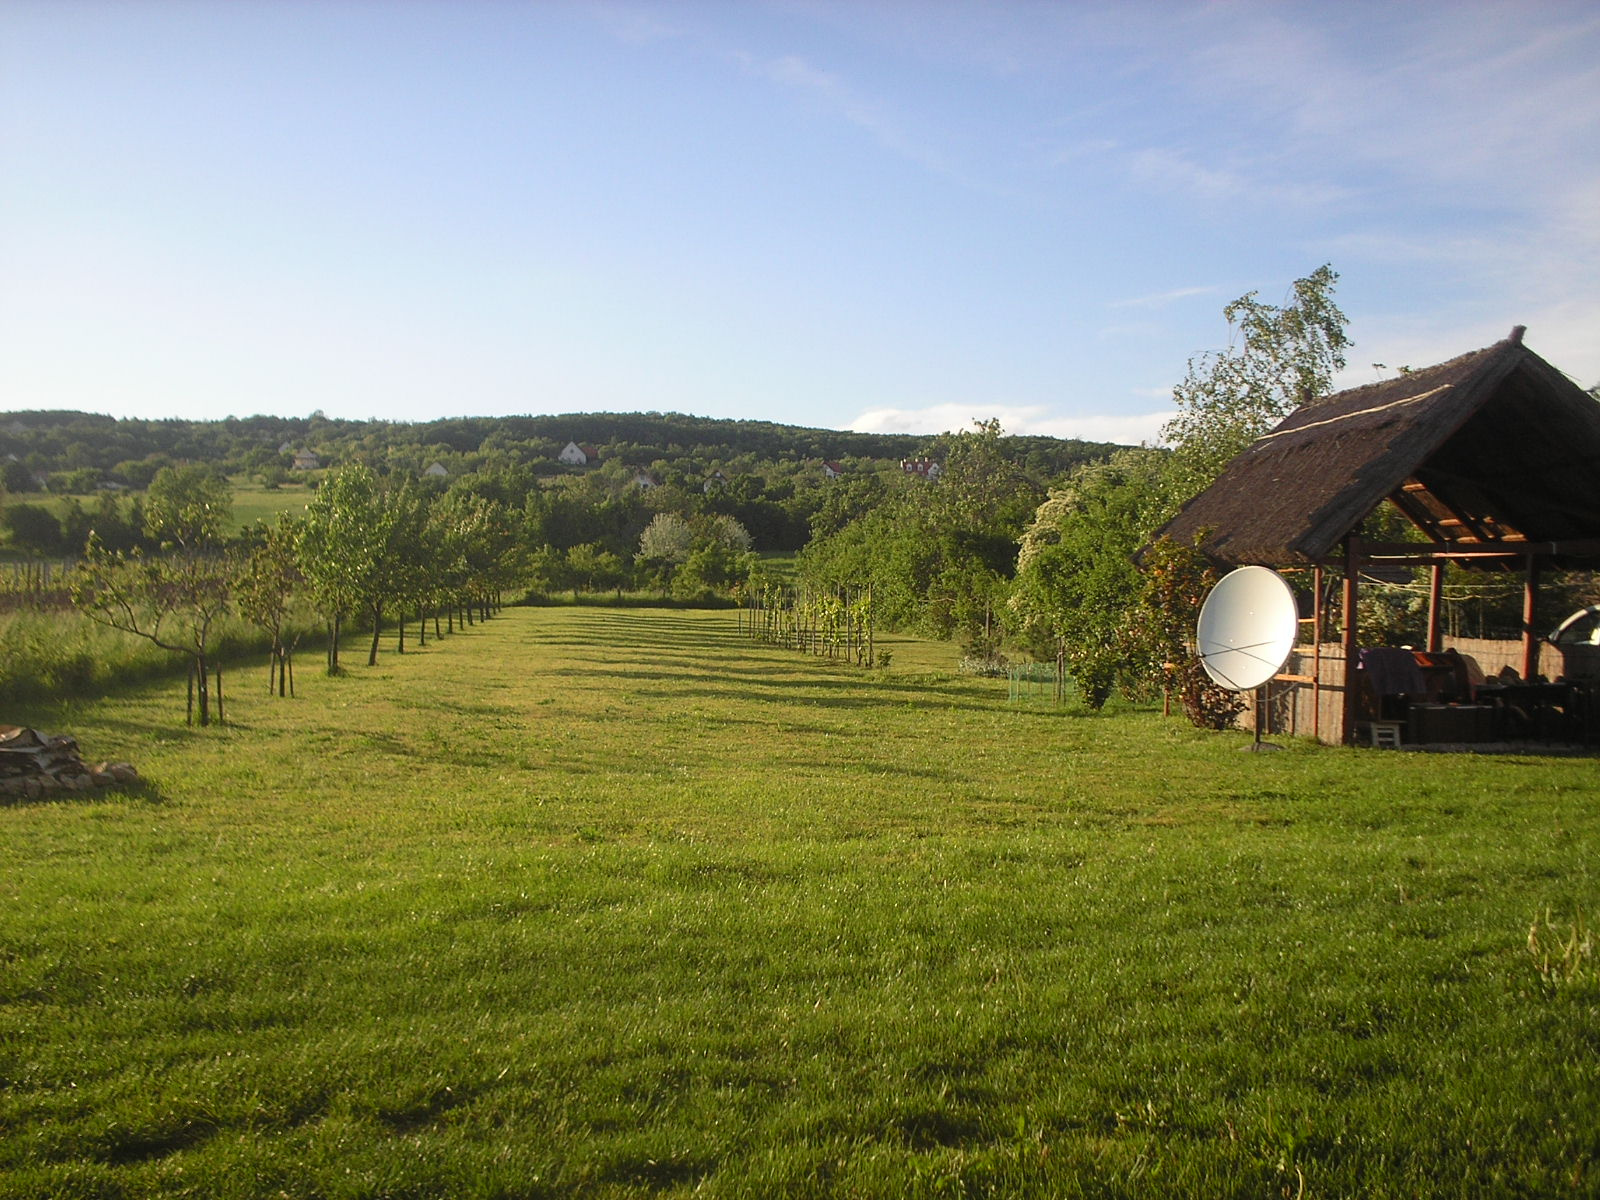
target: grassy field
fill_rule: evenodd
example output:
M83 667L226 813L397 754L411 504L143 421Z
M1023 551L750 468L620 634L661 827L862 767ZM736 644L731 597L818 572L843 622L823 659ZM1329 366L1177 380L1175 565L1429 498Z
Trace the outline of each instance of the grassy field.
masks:
M303 671L299 700L273 700L235 674L227 729L187 731L170 681L105 702L15 710L5 717L78 736L87 757L134 760L146 778L133 792L0 809L0 1196L388 1197L727 1196L1543 1196L1600 1193L1600 983L1581 935L1599 909L1600 787L1594 759L1433 756L1291 745L1280 754L1240 754L1246 736L1207 735L1147 711L1098 716L1007 703L1006 682L954 676L951 648L899 641L889 673L864 673L738 640L731 614L552 607L522 610L337 679Z
M274 523L281 512L299 516L315 496L315 492L301 480L295 480L269 491L260 485L240 476L229 478L233 489L231 517L228 533L235 533L256 522Z

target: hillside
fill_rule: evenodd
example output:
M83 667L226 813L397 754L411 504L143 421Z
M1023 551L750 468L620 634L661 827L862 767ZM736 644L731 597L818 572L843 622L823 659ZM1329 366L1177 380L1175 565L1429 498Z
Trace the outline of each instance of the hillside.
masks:
M847 459L890 461L937 452L939 439L916 435L871 434L667 413L581 413L557 415L447 418L421 423L329 419L318 412L304 418L257 416L212 421L123 419L76 411L0 412L0 460L15 460L39 476L90 469L132 486L141 486L166 461L211 462L230 472L261 470L280 464L282 447L315 451L325 462L364 461L372 465L416 469L438 459L457 472L479 469L490 459L529 465L550 462L570 440L599 447L603 458L641 467L690 459L705 466ZM1010 458L1042 479L1050 479L1116 448L1110 444L1040 437L1006 438Z

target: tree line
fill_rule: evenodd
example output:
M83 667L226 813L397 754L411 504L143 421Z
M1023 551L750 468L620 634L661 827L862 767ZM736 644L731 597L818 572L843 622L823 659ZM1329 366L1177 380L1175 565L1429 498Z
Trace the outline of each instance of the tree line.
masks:
M1346 359L1345 319L1332 298L1337 275L1325 265L1293 285L1284 305L1269 305L1250 292L1223 309L1233 337L1228 349L1195 358L1174 393L1178 412L1162 431L1166 448L1121 448L1044 487L1008 454L999 425L990 422L945 439L943 474L936 483L918 479L859 512L845 512L801 554L801 576L814 584L871 590L880 621L959 641L977 669L1003 667L1006 649L1061 664L1095 708L1118 688L1138 696L1170 685L1198 721L1221 724L1233 701L1210 684L1186 647L1199 606L1216 576L1194 547L1150 546L1141 570L1134 557L1179 506L1210 483L1231 458L1309 396L1325 394Z
M271 648L271 684L280 695L292 690L292 623L297 611L315 612L327 631L326 669L339 672L341 641L353 621L371 630L366 663L376 665L385 628L392 628L402 654L411 622L418 642L426 643L430 620L436 636L490 617L507 593L649 588L661 596L700 601L726 593L760 573L750 533L725 512L646 512L633 498L606 512L556 514L541 488L526 492L521 507L507 501L517 490L503 478L472 478L442 490L406 475L383 476L356 464L330 473L300 516L286 514L232 538L225 536L233 492L225 477L205 466L162 468L143 497L140 536L132 545L111 545L92 529L69 581L72 604L89 618L187 658L201 725L212 719L213 637L223 616L235 613L263 632ZM634 543L621 553L605 538L558 547L548 540L560 518L568 538L605 527Z
M447 418L429 422L350 421L314 414L303 418L263 416L206 421L177 419L145 420L69 411L23 411L0 414L0 488L17 495L47 489L83 495L106 483L142 490L163 466L206 463L229 475L288 473L295 450L312 451L329 464L363 463L382 474L398 471L418 473L437 461L453 476L524 465L553 476L567 471L556 459L569 441L597 447L602 461L629 468L765 473L775 464L847 460L893 462L925 452L929 439L913 435L863 433L655 412ZM1012 438L1013 450L1038 474L1055 475L1112 449L1108 444L1040 437Z

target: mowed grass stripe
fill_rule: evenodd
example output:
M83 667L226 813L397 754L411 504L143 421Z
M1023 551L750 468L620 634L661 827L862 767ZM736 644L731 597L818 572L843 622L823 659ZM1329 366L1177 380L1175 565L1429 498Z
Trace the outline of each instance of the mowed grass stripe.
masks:
M1294 746L1267 756L1144 711L1097 717L1007 704L1005 684L950 674L951 648L901 641L890 673L865 672L743 641L729 613L585 609L523 609L334 680L302 669L300 699L275 701L241 672L230 676L230 727L184 731L170 683L103 703L21 714L28 723L75 732L90 755L134 759L148 780L141 792L0 810L0 1194L289 1196L788 1195L1458 1195L1586 1193L1598 1146L1600 992L1591 976L1545 980L1524 944L1536 914L1595 912L1596 786L1592 760L1423 757Z

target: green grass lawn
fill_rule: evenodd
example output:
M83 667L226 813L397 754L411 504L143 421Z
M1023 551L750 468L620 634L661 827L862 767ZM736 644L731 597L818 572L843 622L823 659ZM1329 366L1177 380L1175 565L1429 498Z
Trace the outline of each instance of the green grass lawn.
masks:
M1006 682L953 675L953 649L900 640L889 673L867 673L740 641L732 614L566 607L516 610L415 652L329 679L303 656L298 700L269 700L264 679L231 673L227 729L182 729L182 691L169 681L104 702L13 711L9 718L78 736L87 757L134 760L146 778L133 792L0 808L0 1196L390 1197L727 1196L1549 1196L1600 1191L1600 983L1581 943L1558 941L1599 914L1600 791L1594 759L1436 756L1291 745L1280 754L1240 754L1246 735L1208 735L1146 711L1097 716L1008 703Z
M256 522L273 523L281 512L299 516L315 496L315 491L299 478L270 491L245 477L234 476L229 481L233 489L231 516L228 533L235 533Z

